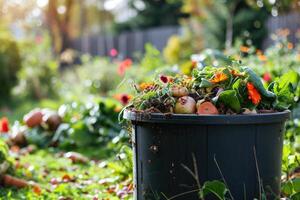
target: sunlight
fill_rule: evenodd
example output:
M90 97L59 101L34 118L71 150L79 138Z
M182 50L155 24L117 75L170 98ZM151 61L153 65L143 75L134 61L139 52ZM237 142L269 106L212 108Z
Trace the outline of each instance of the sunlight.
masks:
M47 6L48 2L48 0L37 0L37 3L38 7L42 8L43 7Z
M122 1L123 0L107 0L109 1L105 1L104 6L105 10L112 10L116 8Z

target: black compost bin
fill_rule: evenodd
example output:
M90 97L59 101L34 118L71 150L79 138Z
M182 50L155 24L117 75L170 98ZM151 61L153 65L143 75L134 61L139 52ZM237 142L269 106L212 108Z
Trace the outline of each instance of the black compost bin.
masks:
M131 121L133 126L133 132L132 136L134 152L135 199L140 200L165 199L180 194L175 200L198 200L197 192L191 192L198 189L195 179L186 168L195 172L194 167L196 164L199 178L201 184L209 180L223 180L220 170L235 200L252 200L259 197L260 185L264 187L264 191L268 194L268 199L273 199L280 194L281 163L284 126L285 122L290 116L290 111L252 115L209 115L205 116L176 114L172 115L135 113L127 110L124 114L124 118Z

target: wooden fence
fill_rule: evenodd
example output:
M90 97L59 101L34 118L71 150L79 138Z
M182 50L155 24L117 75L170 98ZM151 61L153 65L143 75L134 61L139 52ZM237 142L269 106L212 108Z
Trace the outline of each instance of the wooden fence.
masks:
M283 15L276 17L270 17L267 21L266 25L268 30L268 36L265 40L263 45L265 48L271 45L273 41L272 42L271 36L272 38L272 33L276 33L278 29L285 29L285 28L289 29L290 33L288 37L290 42L295 43L299 42L300 32L300 13L296 12L295 12L284 15ZM298 33L298 37L297 35Z
M74 48L84 53L88 53L92 55L107 56L112 48L116 48L122 55L123 58L128 57L133 57L136 52L144 52L144 47L146 43L150 43L154 45L157 49L162 50L165 46L170 36L176 34L180 34L181 30L180 26L169 26L163 27L153 28L141 31L125 32L117 36L107 35L102 35L86 36L73 41Z
M167 42L169 37L174 34L181 34L181 28L178 26L167 26L163 27L153 28L147 30L130 32L125 32L117 36L107 35L101 35L85 36L74 41L73 44L74 48L84 53L88 53L92 55L107 56L112 48L115 48L122 54L121 57L133 57L136 52L144 52L144 46L146 43L150 43L160 50L164 48ZM290 30L289 40L294 43L299 42L299 38L296 37L296 33L300 34L300 13L292 13L276 17L270 17L267 21L268 36L265 40L263 46L265 48L272 44L271 35L277 31L278 29L287 28Z

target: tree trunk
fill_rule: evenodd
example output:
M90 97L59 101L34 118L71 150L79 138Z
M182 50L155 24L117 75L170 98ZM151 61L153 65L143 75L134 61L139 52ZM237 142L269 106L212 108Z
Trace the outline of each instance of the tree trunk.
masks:
M67 0L66 5L66 12L63 19L60 21L59 26L60 24L60 28L61 46L60 53L64 52L66 49L71 48L70 28L70 24L71 14L72 8L74 4L74 0Z
M66 9L66 11L61 17L59 14L57 10L57 0L52 0L48 2L47 18L48 26L51 39L52 47L55 53L58 54L62 53L65 50L71 47L70 30L71 11L74 4L74 0L67 0L65 5Z

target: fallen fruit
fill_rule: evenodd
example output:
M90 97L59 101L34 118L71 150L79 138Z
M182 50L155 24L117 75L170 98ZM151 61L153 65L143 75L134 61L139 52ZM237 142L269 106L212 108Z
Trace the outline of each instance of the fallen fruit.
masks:
M45 112L45 113L43 117L43 121L46 125L47 124L49 130L51 131L55 131L62 122L62 120L60 116L55 112L49 111Z
M38 126L42 123L43 115L41 110L39 109L34 109L24 116L24 121L27 126L31 128Z
M66 158L68 158L74 163L86 163L88 162L88 158L79 153L75 152L68 152L64 154L65 159Z
M219 113L216 107L211 102L205 101L207 102L204 102L198 105L197 110L197 114L200 115L208 115L212 114L212 115L216 114L220 114Z
M22 179L16 178L12 176L6 174L4 175L3 176L3 182L4 186L12 186L18 188L22 188L30 186L28 185L30 184L26 181Z
M26 144L26 140L24 131L20 130L16 131L13 131L9 136L10 141L15 145L22 146Z
M177 100L174 111L176 112L174 113L181 114L194 114L196 110L196 104L195 100L191 97L187 96L182 96L184 97L181 97Z
M180 97L187 96L189 93L188 89L185 87L178 86L174 86L172 87L171 88L171 92L172 96L176 97Z

